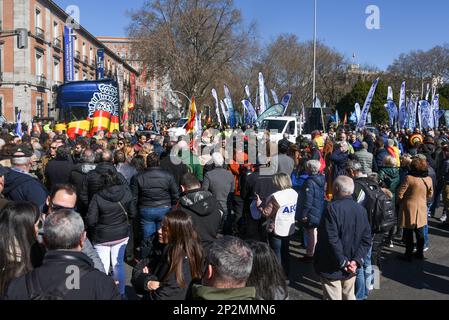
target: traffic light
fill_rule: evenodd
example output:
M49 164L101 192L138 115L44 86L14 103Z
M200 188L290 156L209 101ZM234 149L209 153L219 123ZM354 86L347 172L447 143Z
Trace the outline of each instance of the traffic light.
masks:
M16 32L18 36L18 44L17 42L18 49L27 49L28 47L28 30L23 28L19 28L21 29L17 29Z

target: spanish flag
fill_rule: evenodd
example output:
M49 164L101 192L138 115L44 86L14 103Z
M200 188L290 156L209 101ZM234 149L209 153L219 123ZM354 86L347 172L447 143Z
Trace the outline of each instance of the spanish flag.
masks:
M99 131L109 130L111 114L109 112L101 110L97 110L94 114L92 121L93 125L92 124L91 134L92 136L96 135Z
M110 134L111 133L115 130L118 130L119 132L120 128L119 118L120 117L112 115L111 118L109 130Z
M75 140L77 135L81 137L84 133L88 133L90 128L90 124L91 122L87 120L82 120L84 121L76 121L69 123L68 128L67 134L71 140Z
M192 133L194 132L196 119L197 114L197 110L195 101L195 97L193 97L192 100L190 108L190 115L186 129L187 133Z

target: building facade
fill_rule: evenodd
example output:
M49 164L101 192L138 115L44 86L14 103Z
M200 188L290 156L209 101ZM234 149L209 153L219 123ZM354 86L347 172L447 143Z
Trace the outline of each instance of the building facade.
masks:
M9 122L14 122L18 110L22 111L22 121L29 121L35 117L56 117L56 93L58 86L64 83L64 26L71 20L66 12L51 0L0 0L0 27L2 31L0 39L0 114ZM84 28L80 26L74 30L74 81L95 80L97 68L97 49L105 49L105 78L116 78L120 85L120 95L123 104L125 96L129 91L131 74L138 78L138 72ZM28 30L28 43L25 49L19 49L17 36L7 33L21 28Z

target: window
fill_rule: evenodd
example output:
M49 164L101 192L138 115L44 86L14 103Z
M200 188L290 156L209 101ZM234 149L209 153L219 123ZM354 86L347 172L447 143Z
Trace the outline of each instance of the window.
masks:
M89 56L90 62L93 62L94 58L93 57L93 48L90 48L90 55Z
M59 38L59 32L58 23L55 21L54 20L53 27L53 38L55 39Z
M36 28L42 28L42 19L41 19L42 17L40 9L36 9L35 16L35 22Z
M286 134L287 133L291 135L294 135L295 133L295 129L296 125L294 121L291 121L289 124Z
M43 74L44 69L43 66L43 57L44 53L38 50L36 50L35 61L35 71L37 76L42 76Z
M56 82L60 82L60 61L59 59L55 59L54 61L53 76L53 80Z
M43 117L43 102L42 98L38 97L36 100L36 116L40 118Z
M86 56L86 44L87 43L83 42L82 47L82 53L83 57Z
M74 31L73 30L73 35L74 39L73 37L74 43L74 51L78 51L78 43L77 36L76 36Z
M76 68L75 70L75 74L74 79L75 81L79 81L79 72Z
M0 117L4 116L3 115L3 96L0 96Z

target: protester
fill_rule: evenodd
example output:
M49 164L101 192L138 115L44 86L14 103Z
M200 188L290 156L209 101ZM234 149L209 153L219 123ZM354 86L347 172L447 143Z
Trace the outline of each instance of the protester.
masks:
M203 189L206 191L210 191L215 198L219 203L223 211L223 215L222 219L224 228L223 231L225 235L231 235L232 231L232 224L228 223L229 210L232 209L230 205L232 201L232 194L235 190L235 182L234 177L231 172L223 168L225 159L223 157L220 153L213 153L212 158L215 166L213 170L206 173L204 178L203 185Z
M250 247L244 242L236 237L226 236L223 238L215 241L211 246L206 256L206 271L202 278L202 285L193 284L193 299L198 300L256 300L256 289L253 287L247 287L247 282L251 274L253 263L253 254Z
M4 207L0 215L0 249L0 300L5 296L9 283L13 280L29 272L35 267L39 265L41 258L39 255L39 250L33 250L37 245L37 233L40 216L40 212L35 204L24 202L11 202Z
M273 183L278 191L270 196L268 198L265 205L259 195L256 194L257 200L256 204L261 214L267 218L267 231L269 235L269 242L271 247L275 252L279 262L281 263L287 277L288 277L290 268L289 253L290 237L295 233L295 217L298 198L297 192L292 189L292 183L290 177L282 172L273 176Z
M71 173L74 167L73 161L71 157L70 151L71 151L70 147L63 145L57 149L55 158L49 161L45 169L45 176L46 186L50 191L53 186L60 184L65 184L69 183Z
M296 215L296 220L300 222L302 226L304 226L307 232L307 248L306 255L300 260L304 262L309 262L313 261L314 252L317 239L317 229L320 224L325 204L325 177L319 173L321 165L319 161L312 160L307 162L307 170L309 177L300 190Z
M158 231L159 242L165 246L160 260L153 266L148 258L145 259L134 269L132 283L138 292L144 292L144 300L185 300L193 281L200 281L203 274L203 250L191 216L184 212L180 211L175 211L167 214L162 221L161 227Z
M131 182L131 188L134 199L138 206L142 232L144 241L156 233L164 216L170 211L172 207L176 205L179 198L179 190L173 175L161 168L159 157L154 152L147 156L147 170L134 177Z
M253 241L247 241L253 253L253 263L252 270L247 282L247 287L256 287L256 300L287 300L288 298L287 280L282 268L277 259L276 256L270 247L265 243Z
M372 153L368 152L368 145L366 142L362 142L362 147L359 151L355 152L355 156L354 154L356 160L359 161L362 166L362 173L367 175L371 175L373 171L372 168L373 168L373 164L374 158Z
M367 214L365 209L356 203L352 198L354 191L354 181L348 177L340 176L335 180L333 190L334 200L326 209L318 231L318 239L314 259L315 270L320 276L323 289L324 300L355 300L355 296L354 289L356 272L358 267L362 266L371 246L371 229L369 225Z
M112 267L114 280L118 282L119 292L123 298L125 295L125 284L126 278L124 261L125 251L130 235L130 230L129 226L136 215L136 209L132 194L127 186L122 184L116 172L110 171L102 174L101 179L100 191L94 195L88 209L86 220L86 224L90 232L90 236L97 252L107 273L111 265Z
M413 233L415 233L417 242L417 251L414 257L420 260L424 260L424 245L425 245L423 228L427 223L427 213L428 215L427 203L433 194L433 185L432 180L428 175L428 166L427 161L416 157L412 162L410 172L398 190L397 197L401 204L400 210L401 226L403 229L406 248L405 254L402 258L407 261L411 262L413 258L414 241L413 240Z
M200 182L198 180L193 174L188 173L181 179L181 185L182 193L179 202L178 209L187 213L191 216L194 223L197 229L198 234L204 249L207 250L210 246L217 238L222 219L224 215L220 204L214 196L210 192L202 190Z
M349 158L348 150L348 146L347 142L342 141L335 144L335 148L330 157L330 161L332 161L333 165L333 175L332 175L334 180L338 177L346 174L346 169Z
M123 151L116 151L114 154L114 163L118 172L124 176L128 183L128 186L131 182L131 179L138 173L136 169L131 165L127 162L125 154Z
M120 295L114 282L104 274L94 269L91 260L81 252L86 238L83 220L79 214L70 210L60 210L48 216L44 223L44 243L48 251L45 256L42 266L11 282L8 288L6 296L6 300L120 300ZM79 285L67 286L67 277L73 274L74 270L79 270ZM71 272L67 275L67 269Z

